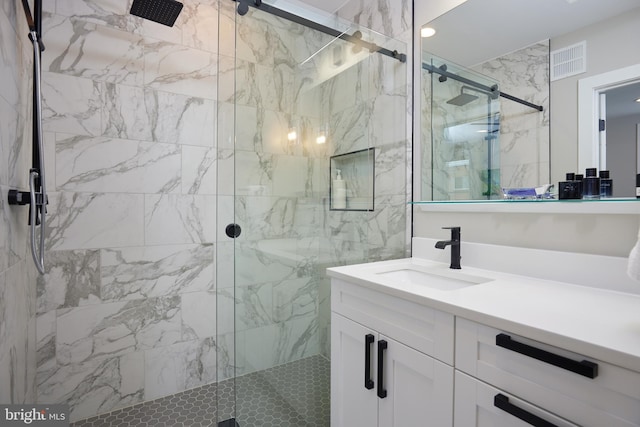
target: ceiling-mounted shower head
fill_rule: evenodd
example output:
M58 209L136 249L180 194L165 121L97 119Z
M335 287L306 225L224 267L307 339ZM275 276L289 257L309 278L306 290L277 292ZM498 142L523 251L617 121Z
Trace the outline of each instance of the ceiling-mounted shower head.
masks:
M479 98L477 96L461 92L461 94L447 101L447 103L452 105L459 106L463 106Z
M176 0L134 0L130 10L130 14L146 19L171 27L173 26L184 5Z

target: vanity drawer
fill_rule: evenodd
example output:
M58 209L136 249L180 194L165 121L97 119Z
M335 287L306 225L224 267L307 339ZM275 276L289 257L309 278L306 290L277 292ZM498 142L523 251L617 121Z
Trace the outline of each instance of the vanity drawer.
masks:
M453 366L454 322L453 315L400 298L337 279L333 279L331 291L331 310L375 330L421 352Z
M585 427L619 427L640 426L640 373L626 369L542 343L463 319L456 318L456 347L455 368L464 372L572 422Z
M454 422L454 427L529 427L541 420L557 427L577 427L576 425L513 396L456 370L455 377Z

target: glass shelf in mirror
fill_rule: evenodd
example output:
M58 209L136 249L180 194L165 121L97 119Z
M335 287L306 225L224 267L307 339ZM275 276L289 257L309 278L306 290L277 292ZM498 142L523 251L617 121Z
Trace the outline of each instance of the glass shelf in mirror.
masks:
M411 203L425 212L478 213L506 213L553 214L640 214L640 199L634 198L605 198L607 199L586 200L529 199L519 200L467 200L445 201L419 201Z

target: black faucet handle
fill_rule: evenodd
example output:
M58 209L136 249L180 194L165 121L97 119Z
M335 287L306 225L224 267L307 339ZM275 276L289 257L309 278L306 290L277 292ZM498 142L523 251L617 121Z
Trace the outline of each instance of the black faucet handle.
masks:
M450 227L442 227L442 229L447 229L451 230L451 239L454 240L459 241L460 239L461 226L452 226Z

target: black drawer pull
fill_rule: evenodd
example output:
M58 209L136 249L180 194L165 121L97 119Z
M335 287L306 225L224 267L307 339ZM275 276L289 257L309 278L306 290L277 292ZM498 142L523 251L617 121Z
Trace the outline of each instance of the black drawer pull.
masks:
M510 403L508 397L502 394L498 394L494 396L494 406L527 423L535 427L558 427L555 425L529 412Z
M377 374L378 384L377 395L379 398L383 398L387 397L387 392L385 388L383 383L384 365L384 351L387 349L388 345L387 341L381 339L378 343L378 370Z
M374 382L371 378L371 346L374 342L375 338L373 334L366 334L365 337L365 376L364 385L366 389L370 390L374 388Z
M598 364L584 360L579 362L529 345L513 341L509 335L501 333L496 336L496 345L558 367L592 379L597 377L598 373Z

